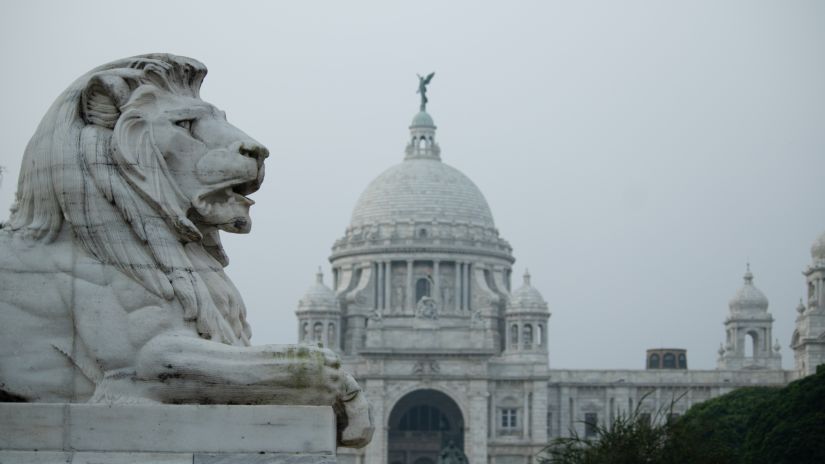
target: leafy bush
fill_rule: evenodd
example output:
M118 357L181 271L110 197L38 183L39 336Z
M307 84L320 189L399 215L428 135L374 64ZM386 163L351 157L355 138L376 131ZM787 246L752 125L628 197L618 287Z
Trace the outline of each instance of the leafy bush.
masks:
M641 413L638 404L634 411L629 414L619 414L609 426L595 423L596 439L582 438L575 430L571 430L572 436L554 439L537 457L539 464L598 464L602 463L621 464L633 464L646 463L655 464L663 462L669 425L665 419L672 410L672 402L667 411L660 409L653 418ZM645 395L640 403L649 395Z
M665 411L660 410L651 422L641 415L638 407L629 415L621 415L609 426L597 425L595 439L591 440L577 435L553 440L536 458L540 464L622 464L626 463L735 464L786 464L825 463L825 366L820 366L816 374L796 381L783 388L752 387L740 389L694 406L683 416L673 422L663 421Z

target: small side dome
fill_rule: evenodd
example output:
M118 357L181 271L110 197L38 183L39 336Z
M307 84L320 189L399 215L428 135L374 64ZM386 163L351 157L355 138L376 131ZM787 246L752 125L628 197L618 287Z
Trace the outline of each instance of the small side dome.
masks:
M299 300L297 313L313 311L334 312L340 312L340 307L334 292L323 283L323 274L319 268L316 277L316 281L305 293L303 297Z
M811 248L811 257L816 261L825 260L825 232L814 241L814 242Z
M797 305L796 310L800 315L804 313L806 309L806 307L803 302L802 298L801 297L798 306Z
M528 271L525 271L523 285L512 293L507 306L507 312L539 311L548 312L548 305L538 290L531 286L531 276Z
M753 284L753 275L748 264L744 279L744 284L729 302L729 307L732 311L751 310L767 311L769 302L766 296L757 288Z
M410 128L417 127L430 127L434 128L435 126L434 122L432 118L428 113L424 111L419 111L414 117L411 124Z

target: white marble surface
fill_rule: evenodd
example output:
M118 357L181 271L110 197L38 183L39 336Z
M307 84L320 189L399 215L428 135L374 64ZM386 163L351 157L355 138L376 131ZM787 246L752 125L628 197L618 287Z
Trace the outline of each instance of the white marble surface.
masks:
M285 453L233 453L215 454L193 453L142 453L120 452L69 452L35 451L28 452L20 451L0 451L0 464L336 464L336 459L333 455L305 454L300 455Z
M129 452L268 453L297 453L334 454L336 448L335 417L331 407L298 406L162 405L115 405L40 403L0 403L0 450L78 451L99 452Z

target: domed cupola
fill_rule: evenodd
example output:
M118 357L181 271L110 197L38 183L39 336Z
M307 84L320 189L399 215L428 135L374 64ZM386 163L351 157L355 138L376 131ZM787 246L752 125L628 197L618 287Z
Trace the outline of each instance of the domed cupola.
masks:
M440 160L440 148L435 140L436 127L431 116L427 112L422 110L415 115L409 128L411 133L409 142L405 151L405 160L416 159L421 159Z
M511 294L505 312L505 333L504 354L509 355L518 354L537 353L547 356L547 335L546 330L549 317L548 305L538 290L532 286L529 271L525 271L523 278L523 285Z
M749 311L758 311L762 312L767 311L769 304L767 297L757 288L753 284L753 275L748 264L744 278L744 284L729 302L729 307L732 312Z
M814 241L811 250L812 262L807 267L803 273L806 277L807 283L807 307L820 310L825 308L825 232Z
M304 295L299 301L298 308L295 312L299 321L299 343L319 343L328 348L339 350L340 340L340 326L341 312L339 304L334 292L323 283L323 274L319 267L315 283L308 288Z
M717 364L719 369L735 370L744 369L781 369L781 359L778 348L771 345L773 316L768 312L768 300L764 294L753 285L753 276L748 263L744 279L744 284L729 302L729 317L725 320L726 342L720 349Z
M528 269L523 276L523 285L512 293L508 303L506 313L535 312L548 312L548 305L538 290L531 285L531 276Z
M825 261L825 232L814 241L814 242L811 248L811 256L814 262L821 261Z

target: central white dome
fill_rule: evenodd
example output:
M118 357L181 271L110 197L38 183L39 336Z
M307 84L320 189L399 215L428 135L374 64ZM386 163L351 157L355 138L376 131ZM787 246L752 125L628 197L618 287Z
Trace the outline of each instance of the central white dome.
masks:
M441 222L449 222L454 221L474 224L491 229L495 228L493 217L485 198L476 185L466 176L458 170L436 159L409 159L388 169L371 182L361 195L354 209L351 220L352 227L395 222L401 223L412 221L423 222L437 220Z

